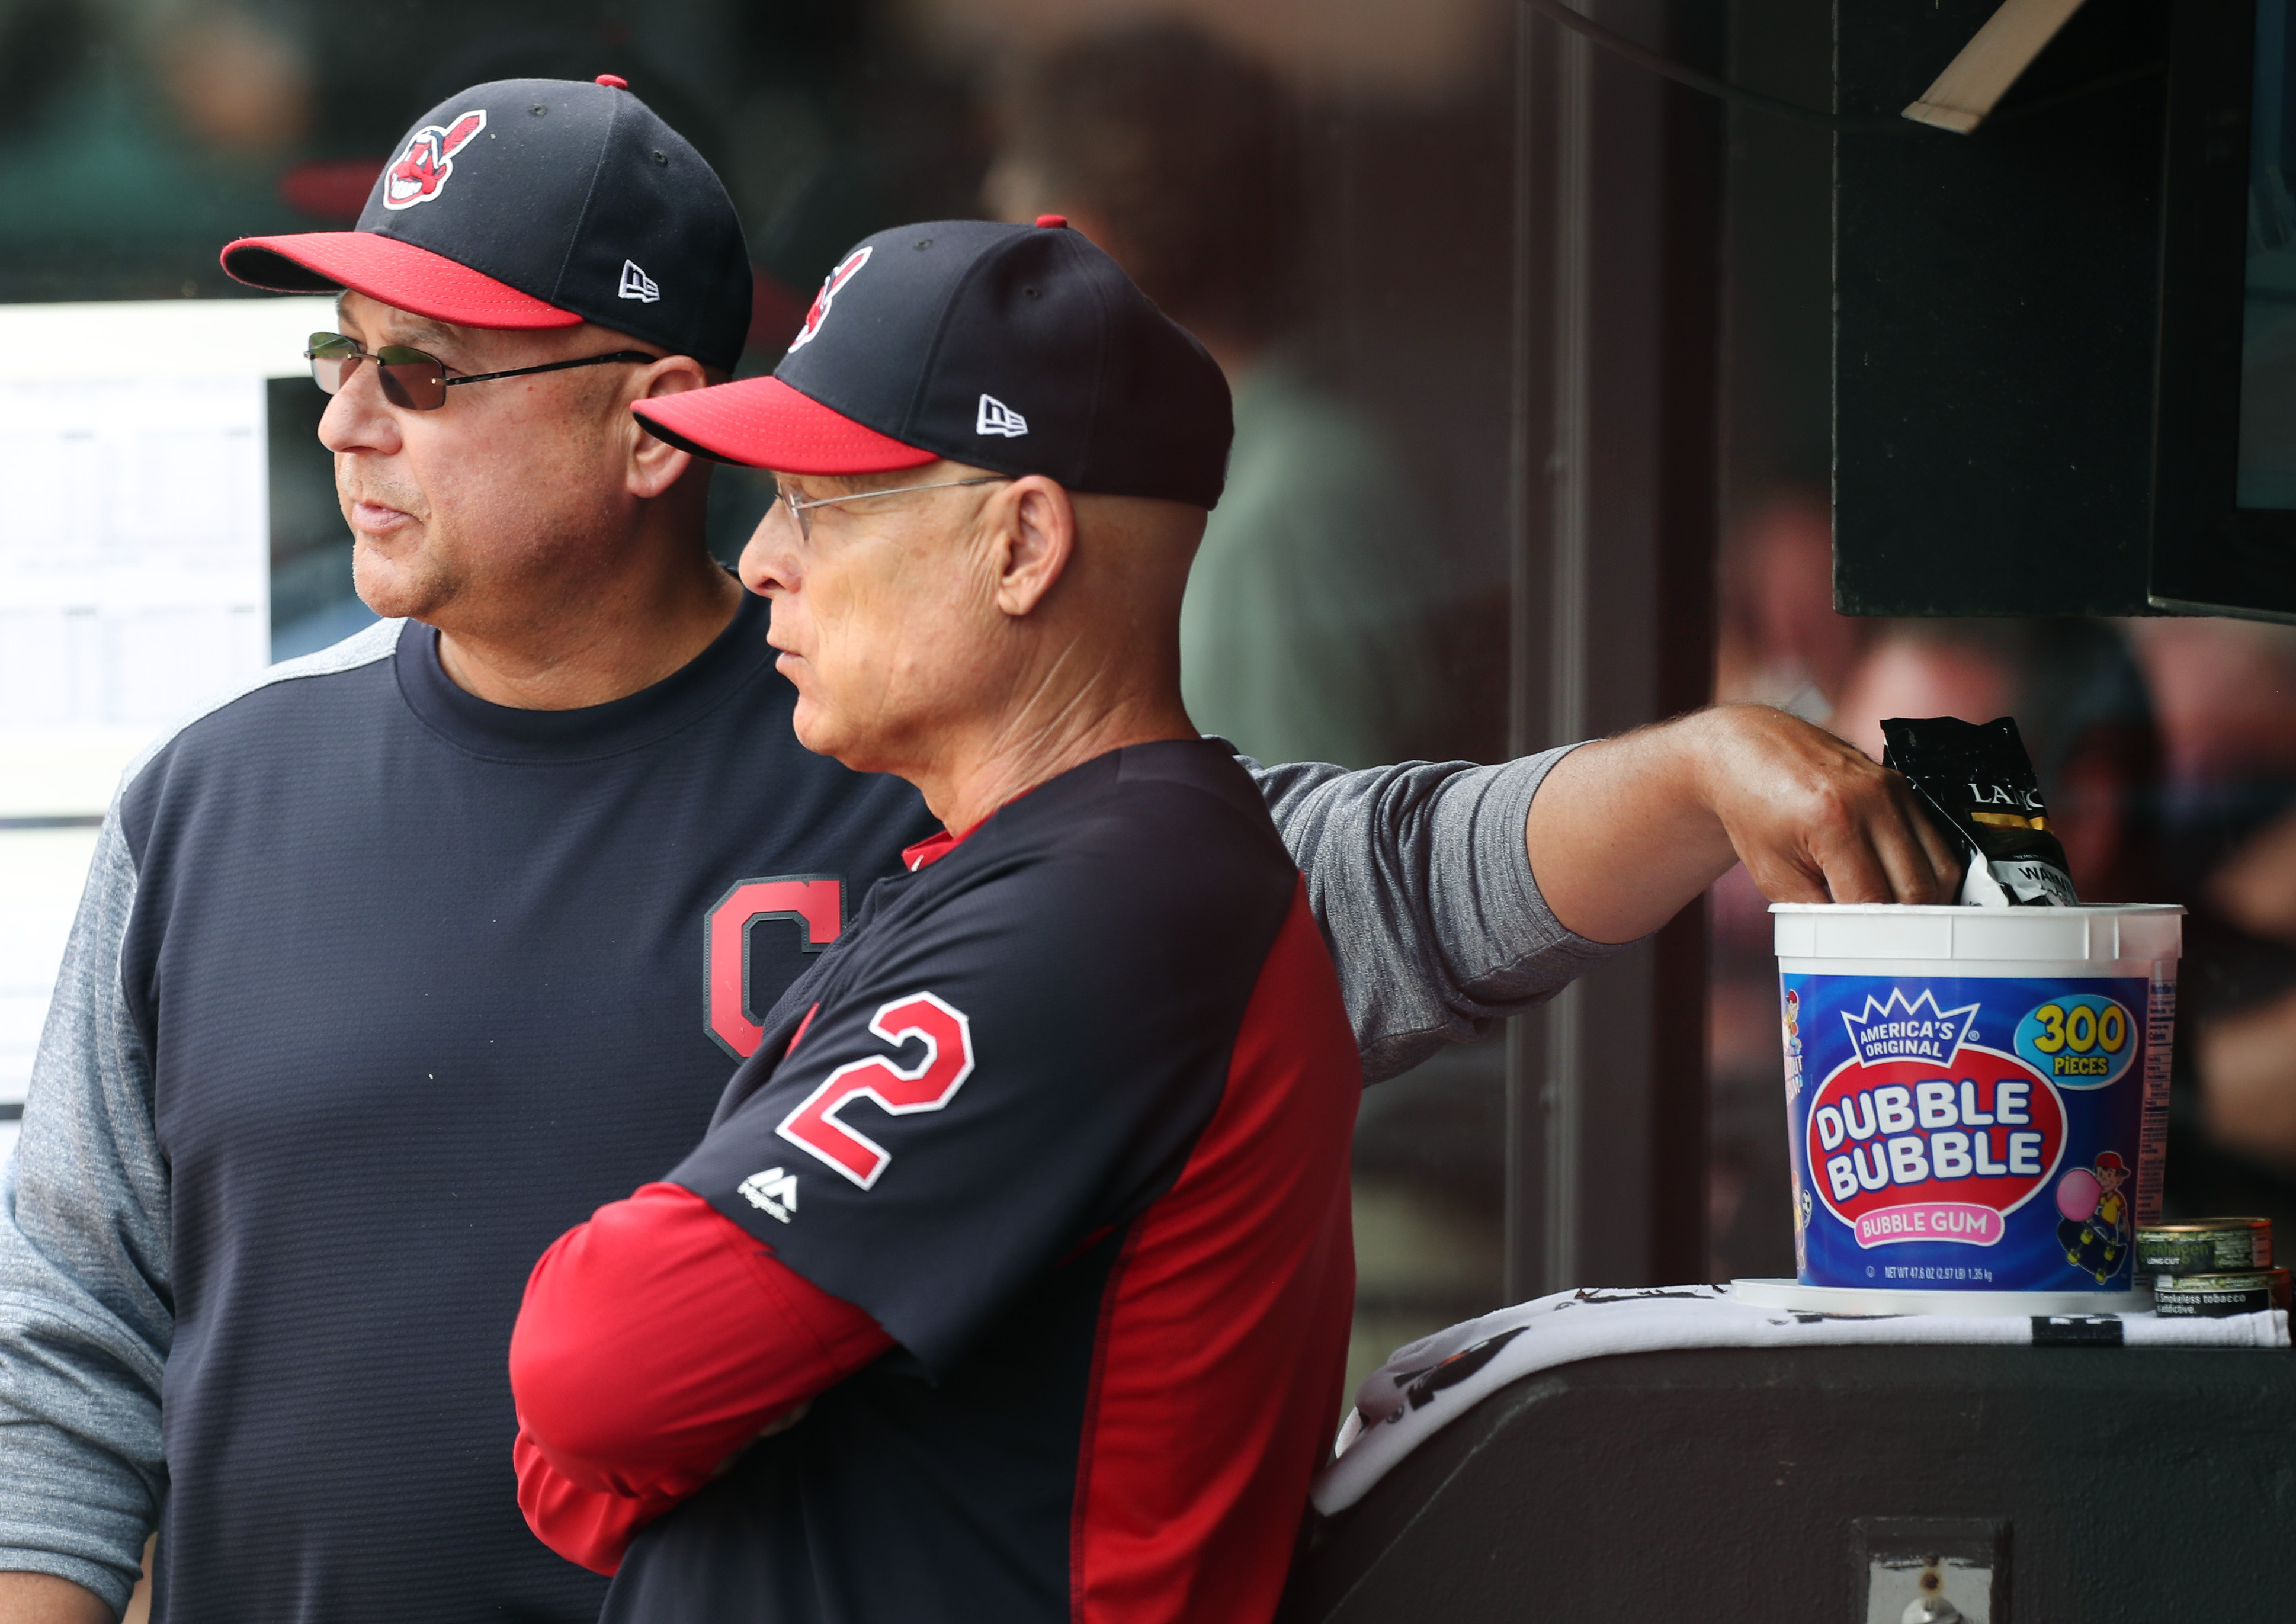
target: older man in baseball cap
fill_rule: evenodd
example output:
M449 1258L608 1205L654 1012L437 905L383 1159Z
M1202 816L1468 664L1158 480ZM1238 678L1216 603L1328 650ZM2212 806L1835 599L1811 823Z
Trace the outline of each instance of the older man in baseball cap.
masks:
M206 706L130 769L102 835L0 1199L0 1620L103 1619L124 1604L153 1525L160 1617L396 1621L594 1618L605 1586L538 1545L521 1524L501 1457L516 1428L503 1355L527 1270L552 1237L689 1152L738 1061L771 1046L762 1013L840 934L868 887L938 826L914 789L802 750L791 733L802 693L776 670L767 607L707 556L703 469L631 409L697 393L734 363L747 328L747 274L734 212L709 168L621 84L513 79L449 97L409 131L353 232L248 240L226 250L234 271L266 287L341 291L339 327L309 345L363 597L391 619ZM1939 882L1898 788L1863 759L1775 712L1732 711L1498 767L1280 768L1256 775L1331 943L1368 1078L1382 1078L1547 996L1618 942L1652 928L1742 851L1775 894L1929 899ZM1001 474L1000 447L1069 443L1061 408L990 383L915 425L854 402L849 421L907 446ZM865 266L825 288L811 332L868 294Z
M608 1619L830 1620L1265 1619L1272 1612L1339 1386L1352 1292L1346 1165L1357 1063L1341 996L1295 867L1233 750L1196 734L1179 699L1178 607L1231 438L1228 393L1218 366L1095 247L1049 218L1033 228L945 221L880 234L856 250L780 376L640 405L660 435L774 469L783 500L743 555L744 584L770 599L800 739L855 768L908 778L944 826L777 1006L700 1145L673 1173L566 1236L535 1273L511 1363L524 1424L521 1493L537 1533L586 1564L621 1569ZM619 1547L627 1528L705 1487L739 1453L724 1481ZM744 1455L742 1447L802 1404L810 1412Z

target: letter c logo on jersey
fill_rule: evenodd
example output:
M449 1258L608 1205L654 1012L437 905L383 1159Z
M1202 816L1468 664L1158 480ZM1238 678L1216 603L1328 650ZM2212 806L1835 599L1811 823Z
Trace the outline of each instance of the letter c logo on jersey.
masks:
M840 934L843 920L841 876L820 874L751 878L734 882L705 915L703 937L704 1025L713 1040L737 1061L747 1059L761 1043L764 1032L752 1006L752 927L764 921L786 920L799 926L796 945L807 955L819 952ZM778 997L780 985L770 988Z
M886 1112L896 1116L941 1110L949 1103L975 1067L968 1016L930 992L920 992L885 1003L872 1019L868 1030L897 1048L914 1040L922 1044L923 1055L913 1067L902 1068L882 1057L852 1062L836 1069L778 1126L777 1132L865 1190L872 1187L890 1162L891 1153L840 1119L840 1112L856 1098L867 1098Z
M454 171L453 158L487 126L487 111L482 109L460 114L447 127L426 126L414 132L403 153L384 173L381 201L387 209L402 210L435 199Z

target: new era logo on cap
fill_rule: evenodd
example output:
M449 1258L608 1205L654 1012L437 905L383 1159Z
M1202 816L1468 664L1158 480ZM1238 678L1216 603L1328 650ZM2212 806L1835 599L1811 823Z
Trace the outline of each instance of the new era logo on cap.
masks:
M625 259L622 268L619 293L619 297L626 299L634 299L651 304L659 301L660 295L658 285L635 261Z
M1201 344L1160 312L1103 251L1051 217L1035 227L946 220L877 233L838 262L775 375L637 403L633 409L663 439L701 454L794 474L882 473L945 459L1007 475L1045 474L1073 491L1170 499L1210 509L1221 495L1232 430L1232 408L1225 378Z
M986 436L1020 437L1028 433L1027 418L984 391L980 397L976 419L976 433Z

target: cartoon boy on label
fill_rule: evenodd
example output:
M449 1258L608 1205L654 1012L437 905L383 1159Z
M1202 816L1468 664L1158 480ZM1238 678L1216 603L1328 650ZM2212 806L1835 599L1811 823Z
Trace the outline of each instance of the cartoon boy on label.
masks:
M2092 1169L2073 1169L2059 1182L2056 1196L2062 1220L2056 1230L2069 1264L2089 1272L2100 1285L2120 1269L2128 1244L2127 1199L2120 1192L2128 1178L2127 1166L2117 1153L2107 1150L2099 1155Z
M1785 1080L1789 1103L1798 1096L1802 1084L1804 1069L1803 1047L1799 1028L1800 1000L1798 991L1790 988L1784 995L1784 1017Z

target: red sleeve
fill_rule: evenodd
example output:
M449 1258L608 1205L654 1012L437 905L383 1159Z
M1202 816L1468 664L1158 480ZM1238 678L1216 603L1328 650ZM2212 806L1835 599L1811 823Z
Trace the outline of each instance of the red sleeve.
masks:
M892 1341L865 1312L815 1287L700 1197L677 1185L656 1184L607 1207L554 1243L532 1273L510 1349L510 1372L521 1428L514 1451L521 1508L537 1536L560 1554L596 1571L611 1571L635 1531L697 1490L767 1425L882 1354Z
M518 1484L517 1502L531 1530L558 1554L593 1571L610 1575L616 1571L630 1538L641 1528L678 1504L676 1497L666 1496L627 1497L581 1488L557 1472L522 1426L513 1444L513 1461Z

